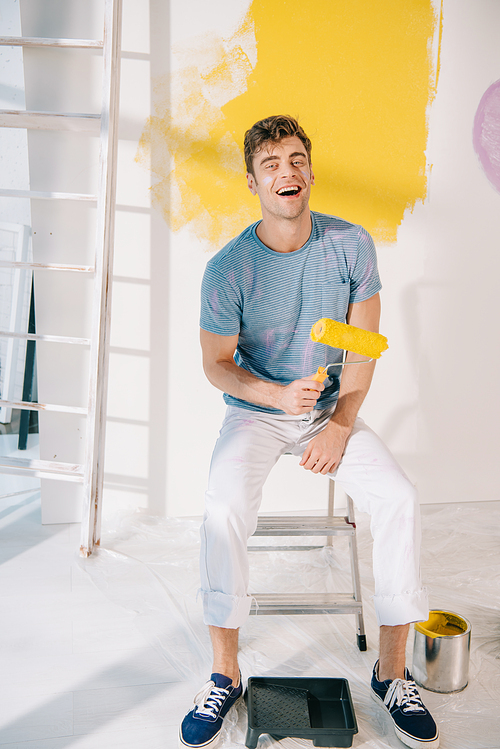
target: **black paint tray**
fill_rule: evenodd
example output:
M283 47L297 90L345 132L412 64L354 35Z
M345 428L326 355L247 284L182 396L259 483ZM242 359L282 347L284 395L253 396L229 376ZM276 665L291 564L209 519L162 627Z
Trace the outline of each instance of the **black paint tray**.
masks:
M256 749L260 734L268 734L277 741L286 737L310 739L315 747L351 747L353 736L358 730L353 705L347 680L342 678L306 678L250 677L248 681L247 701L248 715L248 726L245 745L249 749Z

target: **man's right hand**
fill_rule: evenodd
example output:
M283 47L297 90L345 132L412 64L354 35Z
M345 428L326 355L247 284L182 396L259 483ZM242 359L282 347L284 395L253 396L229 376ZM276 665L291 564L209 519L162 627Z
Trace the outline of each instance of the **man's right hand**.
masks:
M321 383L311 379L303 378L298 380L293 381L288 385L281 388L276 407L290 415L300 415L309 412L313 410L325 386Z

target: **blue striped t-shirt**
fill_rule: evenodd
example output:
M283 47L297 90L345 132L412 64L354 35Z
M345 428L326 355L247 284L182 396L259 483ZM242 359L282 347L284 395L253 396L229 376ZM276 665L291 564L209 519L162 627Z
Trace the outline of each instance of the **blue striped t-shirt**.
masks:
M311 211L312 225L311 235L304 246L292 253L282 253L271 250L260 241L256 233L257 222L248 227L213 257L207 264L202 284L201 299L201 328L212 333L225 336L240 334L234 358L237 365L248 370L261 379L286 385L294 380L314 374L318 367L342 361L343 351L310 340L310 329L322 316L345 323L349 303L363 302L381 289L373 240L362 227L332 216ZM317 409L326 408L334 403L338 397L341 367L338 375L322 393L316 405ZM253 410L279 413L283 412L238 399L225 393L223 398L227 404Z

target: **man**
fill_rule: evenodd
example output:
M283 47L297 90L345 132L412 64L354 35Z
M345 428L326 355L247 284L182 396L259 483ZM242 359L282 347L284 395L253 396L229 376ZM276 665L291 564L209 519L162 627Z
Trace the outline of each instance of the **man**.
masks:
M375 604L380 630L380 649L371 684L373 695L391 715L398 737L410 747L438 747L438 728L423 704L404 662L409 623L428 619L427 597L419 576L419 511L414 489L380 439L357 416L373 376L374 363L352 364L326 386L311 379L318 366L340 361L343 353L310 341L310 328L322 316L377 332L380 317L379 282L373 240L360 226L309 210L310 187L314 184L310 141L295 119L277 115L258 122L244 135L248 189L260 199L263 220L249 227L208 262L202 286L201 341L205 374L213 385L223 391L228 408L212 460L201 539L201 573L205 623L209 626L214 654L212 677L195 698L195 707L185 716L180 729L180 747L213 747L218 743L224 717L243 692L237 658L239 628L249 614L247 540L255 531L262 487L273 465L284 452L298 455L305 470L330 475L344 487L359 509L372 515Z

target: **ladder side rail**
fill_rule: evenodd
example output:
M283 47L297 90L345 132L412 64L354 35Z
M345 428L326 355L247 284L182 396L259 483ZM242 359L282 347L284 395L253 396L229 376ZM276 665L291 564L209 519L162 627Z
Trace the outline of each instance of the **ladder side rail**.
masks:
M105 11L103 61L103 101L101 115L100 175L98 192L95 273L95 282L90 359L89 404L89 417L86 448L81 546L82 555L87 556L91 554L95 545L100 542L100 523L104 468L104 458L111 307L111 294L114 235L114 217L116 202L116 178L118 131L121 39L122 0L106 0Z
M8 341L6 355L4 383L2 395L5 401L13 400L16 381L17 361L17 355L19 347L19 340L12 336ZM13 276L12 293L9 326L9 332L20 332L20 325L22 318L24 297L22 272L20 268L15 267ZM16 259L15 263L22 263L27 260L29 248L29 233L24 225L8 225L8 230L17 235L15 254ZM0 423L10 423L13 409L3 404L0 410Z
M334 480L330 479L329 481L328 494L328 509L327 513L328 517L334 517L334 510L335 488L335 484ZM326 540L326 546L333 546L333 536L328 536Z
M353 536L349 537L350 553L351 557L351 567L353 591L353 596L355 601L360 602L362 601L361 592L361 587L359 571L359 559L358 555L356 534L353 534ZM351 497L347 495L348 509L348 517L351 518L350 522L354 522L354 514L353 503Z
M356 615L357 643L360 651L366 651L367 647L362 602L361 583L359 569L359 559L356 532L349 539L349 548L351 560L351 568L353 591L353 597L356 602L360 604L360 608ZM354 504L351 498L348 494L347 499L348 522L355 524Z
M34 379L35 371L36 341L26 339L26 347L22 397L22 401L27 401L32 402L34 399ZM18 443L18 450L26 450L28 445L29 429L32 412L26 409L21 410L20 419ZM30 301L29 312L28 335L36 335L35 312L34 296L35 292L34 287L34 275L31 271L31 278Z

